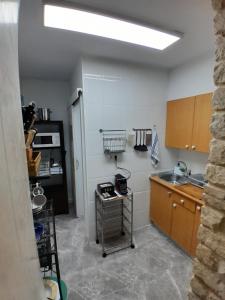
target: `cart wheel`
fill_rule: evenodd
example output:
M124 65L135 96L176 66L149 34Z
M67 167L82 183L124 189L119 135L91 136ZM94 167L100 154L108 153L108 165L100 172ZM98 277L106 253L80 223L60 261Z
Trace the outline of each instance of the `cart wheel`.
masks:
M97 238L96 240L96 244L99 244L99 240Z
M135 245L133 244L131 244L131 248L134 249L135 247Z
M108 255L105 253L103 253L102 256L104 258Z

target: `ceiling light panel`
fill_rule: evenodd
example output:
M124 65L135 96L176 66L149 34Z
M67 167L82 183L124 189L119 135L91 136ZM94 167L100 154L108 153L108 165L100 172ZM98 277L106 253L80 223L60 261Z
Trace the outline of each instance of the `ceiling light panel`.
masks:
M180 37L176 35L167 33L147 27L124 21L111 17L72 8L68 8L46 4L44 7L44 26L68 30L112 39L161 50L163 50L180 39Z

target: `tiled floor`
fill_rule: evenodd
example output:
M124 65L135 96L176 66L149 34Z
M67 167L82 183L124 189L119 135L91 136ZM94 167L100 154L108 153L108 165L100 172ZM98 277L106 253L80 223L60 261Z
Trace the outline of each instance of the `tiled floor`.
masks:
M69 290L69 296L68 300L152 300L180 300L187 299L187 291L191 274L192 266L191 259L187 256L157 230L151 225L135 233L135 242L136 248L124 250L106 257L102 259L100 246L93 243L88 244L84 237L84 222L71 216L58 216L56 220L58 246L61 274L68 286Z

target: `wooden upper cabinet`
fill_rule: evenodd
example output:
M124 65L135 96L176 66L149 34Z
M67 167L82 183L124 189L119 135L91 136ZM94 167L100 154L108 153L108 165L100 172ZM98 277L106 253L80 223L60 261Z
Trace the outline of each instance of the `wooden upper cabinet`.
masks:
M182 149L189 149L191 146L193 126L194 114L195 101L195 97L184 98L179 100L169 101L167 103L167 111L166 134L166 147L172 147Z
M181 149L185 149L193 151L205 152L209 152L209 144L211 137L210 131L209 127L211 118L212 110L211 105L212 93L209 93L196 96L175 100L167 102L167 111L166 134L166 139L165 143L167 147L171 147Z
M196 96L195 101L195 105L194 122L192 138L192 150L198 151L201 152L209 152L209 143L211 139L211 136L209 127L211 119L212 111L211 101L212 97L212 93L208 93L210 94L205 94Z

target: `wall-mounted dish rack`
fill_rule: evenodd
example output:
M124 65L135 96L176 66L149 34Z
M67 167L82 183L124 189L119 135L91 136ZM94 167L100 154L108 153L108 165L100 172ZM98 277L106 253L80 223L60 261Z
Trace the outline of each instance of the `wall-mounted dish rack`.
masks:
M105 154L116 154L120 153L125 152L126 148L127 138L126 134L126 130L106 130L100 129L99 132L103 134L103 149Z

